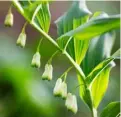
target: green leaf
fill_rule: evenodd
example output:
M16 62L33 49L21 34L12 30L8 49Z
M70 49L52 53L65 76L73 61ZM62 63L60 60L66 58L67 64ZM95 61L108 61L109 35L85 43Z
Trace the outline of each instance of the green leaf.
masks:
M93 107L96 109L101 101L107 89L109 80L109 75L111 68L115 66L114 62L113 61L113 60L118 58L116 57L120 55L120 51L119 51L120 49L114 53L117 53L115 54L109 58L105 60L95 67L93 71L87 76L86 80L86 84L88 85L91 95L92 99Z
M33 22L43 29L46 33L47 31L48 33L50 25L50 21L51 17L49 9L49 5L47 1L42 1L44 2L40 1L32 1L34 2L26 1L18 1L20 2L16 1L13 1L13 2L17 9L18 7L19 11L20 9L22 13L27 20L28 18L28 21L33 23Z
M78 1L75 1L73 2L71 8L67 11L69 12L67 12L56 21L57 26L58 30L58 35L60 36L66 33L67 32L72 30L87 22L89 18L89 15L92 13L87 9L87 5L86 7L85 1L81 1L82 0ZM79 40L76 38L71 38L71 41L70 39L71 35L70 37L64 37L63 39L59 40L57 40L58 43L61 49L63 50L67 49L67 51L76 62L76 63L80 64L83 58L84 57L88 47L89 43L90 42L86 40L86 41Z
M106 32L110 31L114 29L120 28L120 15L111 15L113 16L105 17L98 17L88 21L88 23L83 24L85 25L80 26L74 30L68 32L63 35L58 39L61 39L63 37L68 37L72 36L79 39L80 40L86 40L94 38L94 37L102 34Z
M115 32L113 31L106 33L91 40L90 43L88 50L86 54L85 58L84 58L82 63L81 66L86 76L89 75L90 71L91 73L93 69L101 62L107 58L109 58L111 53L112 48L115 40Z
M112 102L106 106L102 112L100 116L101 117L119 117L120 115L120 102Z
M94 68L90 74L86 77L86 83L89 85L87 86L91 85L91 84L96 77L110 64L113 59L111 58L109 59L107 59L102 62Z
M92 102L90 92L85 83L85 81L84 83L80 75L78 73L77 75L80 86L79 89L79 93L82 100L87 104L90 109L91 111L92 109Z
M112 58L117 59L121 59L121 55L120 57L121 52L121 48L117 50L111 57Z
M119 59L121 49L118 49L112 56L106 59L97 65L88 76L87 76L85 80L86 82L86 84L91 85L91 84L96 77L108 66L111 64L113 65L111 66L115 66L114 62L111 62L115 59Z
M112 67L107 67L102 71L104 72L102 72L96 77L95 78L95 79L91 84L89 88L91 95L92 99L93 107L96 109L99 105L107 89L109 80L109 74Z

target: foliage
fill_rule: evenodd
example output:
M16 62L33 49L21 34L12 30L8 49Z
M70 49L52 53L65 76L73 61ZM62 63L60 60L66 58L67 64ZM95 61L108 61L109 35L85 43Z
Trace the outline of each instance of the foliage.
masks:
M48 34L48 33L50 26L51 15L49 9L49 1L29 1L31 0L25 1L21 1L13 0L13 4L14 6L22 15L27 21L27 22L40 32L44 38L48 39L57 49L60 53L64 54L71 63L72 65L76 70L79 83L80 91L79 91L81 99L86 103L92 112L92 117L97 117L97 109L100 103L103 98L108 86L109 80L109 76L111 69L115 66L114 61L115 59L119 59L120 57L120 49L115 53L111 56L111 51L114 43L115 35L115 34L114 30L120 28L120 15L115 15L109 16L107 13L103 12L97 12L93 14L89 11L86 5L85 1L73 1L72 5L68 11L56 21L57 29L58 33L58 37L56 41L51 38ZM114 106L118 104L116 103L112 103L114 104L108 105L104 110L101 115L101 117L112 117L112 115L107 113L111 109L115 107L116 108L115 113L115 115L117 115L119 111L117 111L117 105L116 107ZM70 69L63 73L62 75L66 80L67 73L68 73ZM55 55L55 53L53 57L53 55L48 63L51 64L52 59ZM49 73L49 69L45 72ZM39 43L38 48L41 47ZM40 60L40 57L39 59L36 60Z

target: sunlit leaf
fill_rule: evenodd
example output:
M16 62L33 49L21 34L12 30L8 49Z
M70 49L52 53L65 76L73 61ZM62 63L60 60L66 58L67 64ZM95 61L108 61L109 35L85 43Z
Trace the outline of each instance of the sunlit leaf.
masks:
M79 93L81 98L88 106L92 111L92 102L90 92L85 83L82 79L80 75L78 73L77 75L80 86L79 87Z
M18 1L20 2L16 1L13 1L14 4L14 2L17 3L13 5L15 5L15 7L19 8L17 7L21 8L18 10L21 10L21 13L22 11L25 18L26 16L26 20L27 18L29 22L33 22L35 23L40 27L46 32L47 32L49 31L50 23L51 16L50 15L49 6L47 1L30 1L32 2L28 1Z
M115 59L120 55L119 50L115 52L118 53L114 55L116 56L111 56L111 57L105 60L95 67L93 71L88 75L86 79L86 83L88 84L92 99L93 107L96 108L97 108L103 97L107 89L109 80L109 75L111 68L115 66L114 62L112 61Z
M86 5L85 1L74 1L70 9L62 16L56 21L58 30L58 35L60 36L66 33L67 32L72 30L87 22L89 18L89 16L91 13L88 9ZM73 39L72 37L70 41L70 39L71 35L70 37L64 37L63 39L59 40L57 40L58 43L61 48L61 49L65 49L65 46L68 45L67 47L67 51L73 58L76 62L76 63L80 64L86 52L88 47L89 41L84 41L78 40L77 38Z
M66 33L59 38L60 39L63 37L67 37L74 36L74 37L79 39L80 40L86 40L91 39L96 36L100 35L106 32L111 31L111 30L120 28L120 15L111 15L113 16L105 17L99 17L91 20L87 23L81 26L80 26L74 30L72 31L70 31Z
M101 117L120 117L120 102L112 102L106 106L102 112L100 116Z
M90 44L88 50L84 59L81 65L84 72L86 76L101 62L107 58L110 57L111 52L115 39L115 32L113 31L105 33L104 34L92 39L90 42Z
M103 70L104 71L100 73L91 84L90 88L89 88L91 93L93 106L95 108L97 108L99 105L107 89L109 80L109 74L112 67L107 67Z
M110 63L113 64L114 67L115 65L115 63L111 61L113 61L115 59L119 59L120 53L121 48L120 50L119 48L112 56L99 63L92 71L86 78L86 80L85 80L88 85L92 84L91 83L91 81L92 83L96 76L98 76ZM111 62L112 62L113 63L111 63Z
M112 58L117 59L121 59L121 48L115 52L111 57Z

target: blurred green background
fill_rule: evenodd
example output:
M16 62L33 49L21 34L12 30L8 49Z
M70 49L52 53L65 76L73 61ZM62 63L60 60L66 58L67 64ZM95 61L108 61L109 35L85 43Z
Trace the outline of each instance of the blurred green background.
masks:
M75 115L67 110L62 99L54 97L52 92L57 78L67 69L70 64L66 58L62 55L58 55L54 58L53 62L54 72L54 79L50 82L41 80L41 76L44 70L44 65L51 55L55 50L52 44L45 39L42 43L40 51L41 52L42 60L41 58L42 65L40 70L35 69L30 66L31 61L32 57L36 50L36 46L38 42L41 35L29 25L27 27L27 43L25 49L22 49L16 46L16 41L18 36L25 21L21 15L15 9L13 10L15 22L14 20L14 26L11 28L5 28L3 23L6 14L10 5L10 2L4 1L0 1L0 117L90 117L90 112L86 105L80 100L78 93L78 89L74 92L78 98L78 102L79 110L77 114ZM117 67L113 68L110 76L110 81L108 89L106 94L103 100L98 109L99 113L110 101L120 101L120 61L116 61ZM88 8L93 12L98 11L104 11L110 14L120 14L120 1L87 1ZM52 16L51 28L49 33L52 37L56 38L57 36L56 31L56 27L54 21L68 9L72 1L57 1L50 4L50 8ZM69 74L67 79L68 85L68 90L71 91L78 85L75 72L73 69ZM112 52L115 52L120 46L120 33L118 29L115 44Z

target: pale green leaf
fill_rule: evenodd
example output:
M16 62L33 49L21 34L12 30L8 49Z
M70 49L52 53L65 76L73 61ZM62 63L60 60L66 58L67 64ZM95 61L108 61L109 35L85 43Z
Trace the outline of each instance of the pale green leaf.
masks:
M90 92L85 83L82 79L80 75L78 73L77 75L80 86L79 87L79 93L81 98L85 103L85 105L86 103L91 110L92 110L92 102Z
M120 117L120 102L112 102L110 103L105 107L100 116L101 117Z
M113 61L113 60L118 58L116 57L120 55L119 51L120 49L119 50L114 53L116 53L115 56L111 56L111 57L105 60L95 67L93 71L88 75L86 79L86 83L88 86L91 94L93 106L95 108L97 108L101 101L107 89L109 80L109 75L111 68L115 66L114 62Z
M111 64L113 65L111 66L115 66L115 63L111 61L113 61L115 59L119 59L120 53L121 48L120 50L119 48L112 56L99 63L92 71L86 78L86 80L85 80L88 85L92 85L91 84L96 77L102 72L103 72L104 69Z
M64 37L68 37L72 36L79 39L80 40L86 40L94 38L94 37L102 34L109 31L120 28L120 15L113 15L108 17L102 16L104 17L98 17L88 21L88 23L86 23L83 25L82 25L75 29L66 33L60 37L58 38L60 39Z
M58 35L60 36L66 33L67 32L72 30L87 22L90 14L92 13L88 10L88 9L86 5L85 1L81 1L81 0L79 1L74 1L72 4L71 8L62 16L56 21L57 26L58 30ZM70 37L65 37L62 39L61 40L57 40L57 41L59 45L62 50L65 50L65 45L67 49L67 51L76 62L76 63L80 64L86 52L88 47L89 41L84 41L78 40L77 38L73 39L72 37L70 41L70 39L71 35Z
M95 38L90 41L90 44L87 52L85 58L84 58L82 63L81 66L86 76L88 76L90 72L92 72L93 69L101 62L107 58L109 58L111 53L112 48L115 40L115 32L113 31L111 32L109 32Z
M115 59L121 59L121 48L115 52L111 57Z
M49 30L50 25L50 21L51 17L49 9L49 5L47 1L30 1L32 2L28 1L18 1L20 2L16 1L13 1L14 4L17 9L21 12L22 12L22 16L23 14L24 16L28 21L34 23L32 22L37 23L35 24L46 32L50 31Z
M104 72L101 72L98 76L97 75L95 79L91 84L89 88L91 95L92 99L93 107L96 109L99 105L107 89L109 80L109 74L112 67L108 67L110 66L106 67L103 71Z

